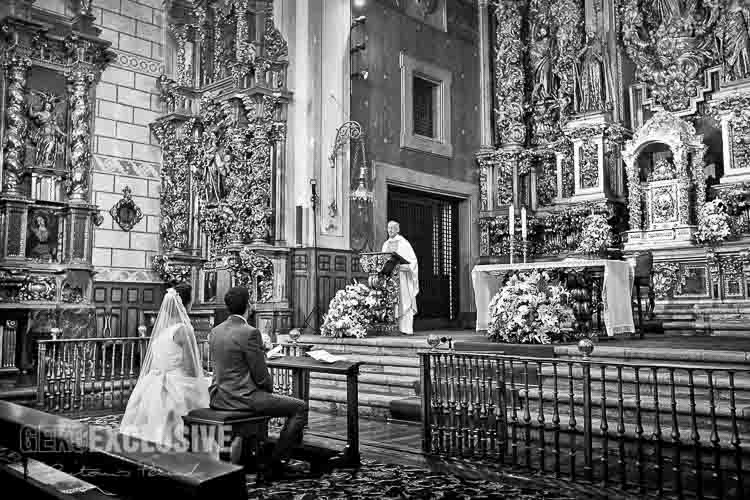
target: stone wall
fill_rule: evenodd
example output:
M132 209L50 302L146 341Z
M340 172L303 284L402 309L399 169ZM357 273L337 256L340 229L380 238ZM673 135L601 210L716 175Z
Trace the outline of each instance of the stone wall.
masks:
M117 58L103 74L96 90L96 105L94 122L92 200L102 211L104 222L95 232L93 263L98 272L96 281L160 281L151 270L151 259L159 251L159 228L160 148L148 125L156 118L160 106L156 84L157 77L164 71L163 18L162 0L97 0L94 4L95 23L102 31L101 37L111 42ZM108 212L122 197L122 191L125 186L131 188L133 199L143 213L143 219L129 232L123 231ZM74 14L65 0L37 0L34 6L70 17Z

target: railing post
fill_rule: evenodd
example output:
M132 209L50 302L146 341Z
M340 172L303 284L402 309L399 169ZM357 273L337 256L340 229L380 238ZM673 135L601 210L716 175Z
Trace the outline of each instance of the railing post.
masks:
M38 341L37 346L38 353L37 360L37 407L44 408L46 403L44 395L44 391L46 384L46 344L42 341Z
M424 352L420 354L420 362L422 390L422 413L423 433L422 446L423 452L427 453L431 452L431 438L432 424L431 407L432 391L430 375L430 353Z
M590 355L594 348L593 342L587 338L581 340L578 345L579 350L583 356L582 362L583 380L583 394L584 456L584 479L588 481L592 480L593 471L592 464L593 466L592 423L591 384L590 359Z

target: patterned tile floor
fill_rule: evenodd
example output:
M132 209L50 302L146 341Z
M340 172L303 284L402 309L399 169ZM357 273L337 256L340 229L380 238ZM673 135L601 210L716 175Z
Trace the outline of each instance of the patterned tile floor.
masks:
M343 469L320 475L310 474L306 464L299 462L294 467L307 472L302 479L275 482L271 485L258 486L252 473L247 476L248 500L266 500L361 499L518 499L523 500L540 499L551 500L595 498L631 498L618 491L602 490L598 487L576 485L544 476L507 474L479 469L473 464L450 463L428 459L420 454L421 430L420 425L360 419L362 466L357 469ZM345 416L311 413L309 421L309 433L341 440L345 438ZM85 423L116 428L119 424L121 414L80 418Z

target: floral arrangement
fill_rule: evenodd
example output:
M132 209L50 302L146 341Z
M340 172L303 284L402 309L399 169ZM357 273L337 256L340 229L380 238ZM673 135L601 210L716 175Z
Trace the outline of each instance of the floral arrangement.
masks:
M582 236L576 251L586 254L598 254L611 245L613 235L612 230L606 217L601 214L591 214L584 219L581 233Z
M565 327L575 321L572 309L568 304L568 293L562 285L552 284L549 274L535 270L531 274L524 273L514 274L493 298L489 306L491 318L487 336L495 342L548 344L566 339Z
M330 302L328 311L325 316L321 331L321 336L338 337L347 336L361 338L367 336L367 329L376 319L372 312L377 310L380 297L376 291L361 283L355 283L349 285L344 289L338 291Z
M726 204L720 199L715 199L705 204L700 211L699 218L698 229L695 234L695 238L697 242L703 245L717 246L732 235L731 224L731 219L727 212Z
M153 269L157 272L163 281L168 284L175 284L187 281L189 280L191 272L191 267L187 265L172 263L167 255L155 255L152 264Z

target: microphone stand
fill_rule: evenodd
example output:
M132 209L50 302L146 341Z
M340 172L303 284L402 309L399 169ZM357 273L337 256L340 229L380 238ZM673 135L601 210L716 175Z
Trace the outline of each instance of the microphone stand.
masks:
M311 179L310 181L312 194L311 201L313 212L313 257L312 261L314 285L314 299L313 308L305 319L305 325L314 331L319 332L320 328L319 290L318 262L317 233L317 215L316 211L319 200L316 189L316 179ZM314 326L311 326L310 321L314 314L315 319Z

